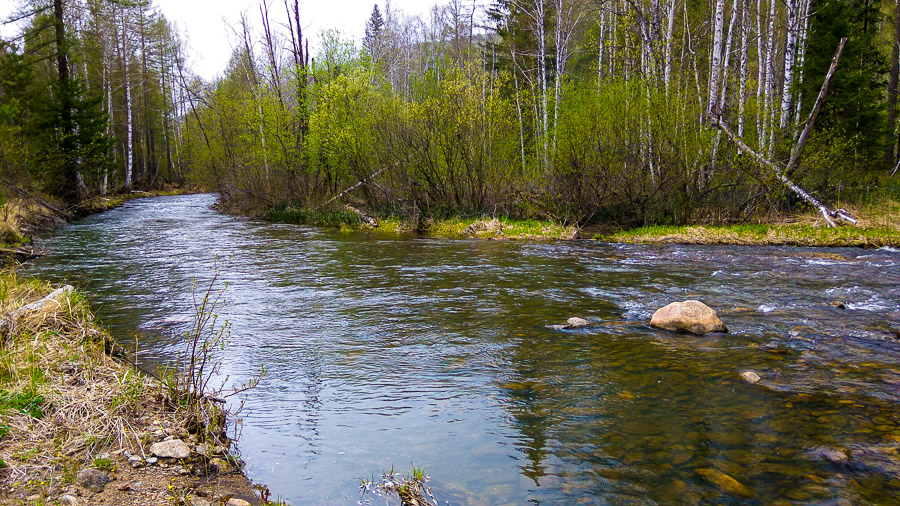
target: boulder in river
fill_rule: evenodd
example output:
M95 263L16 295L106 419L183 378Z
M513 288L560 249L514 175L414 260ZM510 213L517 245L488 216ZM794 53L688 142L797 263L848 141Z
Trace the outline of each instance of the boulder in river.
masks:
M688 301L672 303L656 311L651 319L650 326L674 332L683 331L698 335L702 335L713 332L727 332L727 327L718 317L715 311L700 301L688 300Z
M747 382L751 384L755 384L759 382L761 378L756 372L752 371L745 371L741 373L741 377Z
M578 317L572 317L567 320L567 325L563 328L568 329L574 329L586 327L591 324L586 320Z

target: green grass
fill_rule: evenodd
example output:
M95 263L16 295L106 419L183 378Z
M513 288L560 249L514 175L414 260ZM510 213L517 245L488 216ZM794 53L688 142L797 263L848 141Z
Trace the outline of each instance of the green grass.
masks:
M385 214L378 217L376 230L380 232L397 233L410 233L419 231L433 237L500 239L560 240L574 238L578 232L577 227L563 226L550 221L530 220L522 220L504 216L496 218L481 216L458 216L428 220L418 226L415 220L405 218L396 214ZM270 221L337 229L348 231L373 229L357 213L339 208L319 210L305 208L290 204L282 204L267 214L266 218Z
M728 244L745 245L783 245L837 247L869 247L900 246L900 231L889 228L875 227L851 227L847 226L832 228L785 224L752 224L750 225L704 226L651 226L609 234L598 234L594 239L611 242L630 243Z
M0 391L0 412L7 412L11 411L24 413L36 419L41 419L43 416L42 406L44 403L44 398L31 392L24 392L12 393L5 391Z
M353 229L359 229L363 227L364 223L361 217L357 214L347 210L337 209L314 210L297 207L290 205L281 205L267 215L267 219L274 222L313 226L328 228Z
M117 470L117 466L108 458L95 458L93 461L93 466L97 469L106 471L110 472L114 472Z

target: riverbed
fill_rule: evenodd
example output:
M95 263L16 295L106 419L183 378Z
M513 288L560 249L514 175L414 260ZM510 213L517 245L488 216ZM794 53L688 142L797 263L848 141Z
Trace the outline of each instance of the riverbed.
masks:
M31 264L28 271L53 281L69 282L90 293L104 323L146 368L157 368L176 358L194 313L192 291L217 273L228 303L220 314L231 323L230 345L216 355L231 383L247 381L264 363L268 375L242 398L246 403L235 424L248 475L293 504L353 504L377 499L360 493L360 479L378 479L383 471L424 468L439 499L455 504L658 503L745 503L850 501L889 504L900 496L900 251L890 250L607 244L585 241L545 243L435 239L366 232L348 233L241 219L212 211L213 194L135 200L118 209L79 221L42 240L52 254ZM698 298L717 310L731 333L699 337L670 334L646 326L654 310L670 302ZM555 330L572 315L595 323L577 331ZM763 378L756 385L743 381L739 374L750 369Z

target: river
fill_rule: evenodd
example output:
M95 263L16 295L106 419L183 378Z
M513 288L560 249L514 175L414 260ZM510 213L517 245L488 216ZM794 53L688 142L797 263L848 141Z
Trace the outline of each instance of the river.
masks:
M217 356L233 382L247 381L263 363L269 372L257 388L246 394L239 445L249 476L295 504L348 504L378 502L360 493L360 479L378 479L383 471L425 468L441 504L672 503L866 502L891 504L900 496L900 340L900 252L889 250L614 245L591 242L514 242L434 239L333 231L240 219L211 211L212 194L135 200L122 207L75 223L42 240L52 254L31 264L30 273L83 288L114 335L148 367L163 365L178 353L192 313L192 286L210 279L216 269L227 286L222 314L232 325L230 345ZM699 298L717 310L732 332L699 338L665 333L646 326L653 311L671 301ZM553 328L573 315L597 323L585 330L561 331ZM823 457L822 447L844 448L853 458L837 463ZM742 371L755 370L763 380L754 386L739 378Z

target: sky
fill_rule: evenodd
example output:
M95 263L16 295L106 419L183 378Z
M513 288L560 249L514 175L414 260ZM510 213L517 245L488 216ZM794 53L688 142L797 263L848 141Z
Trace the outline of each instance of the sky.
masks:
M190 47L192 67L203 78L210 79L223 72L231 54L231 48L238 42L233 31L227 24L237 28L240 15L245 10L256 28L260 27L259 0L153 0L153 4L159 8L169 21L175 24L187 36ZM301 21L305 35L309 36L311 50L315 51L320 32L325 29L335 28L359 41L362 37L365 23L370 15L376 0L300 0ZM431 10L431 6L444 0L391 0L391 7L408 15L424 15ZM286 23L284 0L269 0L272 29L281 30L280 24ZM23 0L0 0L0 19L6 19ZM0 26L0 36L9 37L17 32L15 26ZM378 0L379 8L384 10L384 0Z

